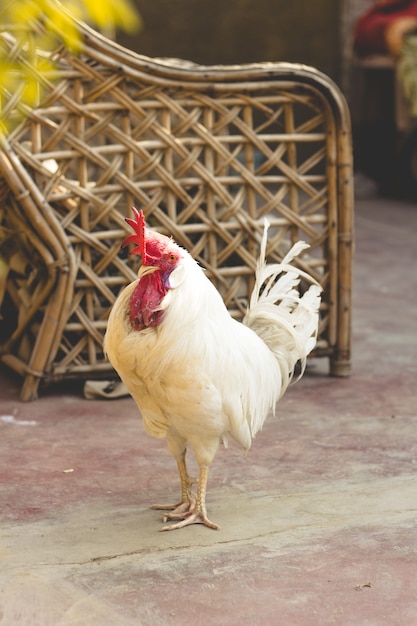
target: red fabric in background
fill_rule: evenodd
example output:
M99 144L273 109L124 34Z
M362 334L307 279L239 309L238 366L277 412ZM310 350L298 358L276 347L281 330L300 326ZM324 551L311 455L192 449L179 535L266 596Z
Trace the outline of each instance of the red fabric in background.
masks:
M376 53L388 53L385 41L385 30L386 26L398 17L415 17L417 20L417 0L392 0L383 4L377 4L369 9L361 16L357 20L354 30L354 49L356 53L362 56L367 54Z

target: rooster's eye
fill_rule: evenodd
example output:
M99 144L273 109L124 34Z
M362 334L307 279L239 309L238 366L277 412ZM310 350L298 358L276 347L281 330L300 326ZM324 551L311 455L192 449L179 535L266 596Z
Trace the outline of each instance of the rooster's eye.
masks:
M171 254L168 259L170 263L175 263L177 259L176 255L172 254Z

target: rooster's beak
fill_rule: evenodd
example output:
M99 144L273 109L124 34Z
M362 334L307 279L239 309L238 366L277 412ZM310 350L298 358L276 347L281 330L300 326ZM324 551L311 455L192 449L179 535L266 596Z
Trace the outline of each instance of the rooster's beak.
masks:
M140 279L144 276L148 274L150 274L160 269L158 266L149 265L151 266L143 265L141 265L138 272L138 278Z

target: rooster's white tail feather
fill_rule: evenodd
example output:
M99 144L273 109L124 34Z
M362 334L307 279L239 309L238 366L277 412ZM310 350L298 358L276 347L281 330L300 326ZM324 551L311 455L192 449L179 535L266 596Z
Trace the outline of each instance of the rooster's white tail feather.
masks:
M297 242L284 257L281 263L267 265L265 260L266 254L267 235L269 224L266 219L257 268L255 284L243 323L252 329L266 344L274 354L280 366L283 383L282 395L293 376L296 363L301 361L301 375L304 370L307 356L315 346L317 338L321 287L314 278L307 273L291 264L296 257L309 246L303 241ZM301 297L298 288L301 278L312 284Z

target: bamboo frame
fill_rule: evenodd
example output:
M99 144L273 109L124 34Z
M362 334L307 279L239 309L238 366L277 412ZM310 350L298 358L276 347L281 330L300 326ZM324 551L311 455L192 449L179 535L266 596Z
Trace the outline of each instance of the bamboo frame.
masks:
M236 66L203 66L171 60L150 59L119 47L80 23L85 48L78 58L59 45L52 53L59 66L53 80L43 74L45 98L0 145L0 175L9 192L0 214L1 226L32 243L39 267L38 278L9 275L7 292L31 297L34 279L39 281L36 304L2 343L0 359L24 377L21 399L35 399L40 381L53 381L66 376L99 377L112 375L112 369L103 356L101 344L108 313L120 289L135 276L135 259L124 259L119 246L126 233L124 219L133 205L143 209L150 225L172 236L196 257L220 291L233 316L242 317L252 287L264 215L272 222L267 252L270 261L280 260L293 240L302 238L312 245L299 264L324 286L319 339L314 355L329 357L331 374L345 376L350 373L353 219L352 164L349 112L341 92L329 78L309 67L285 63L265 63Z

